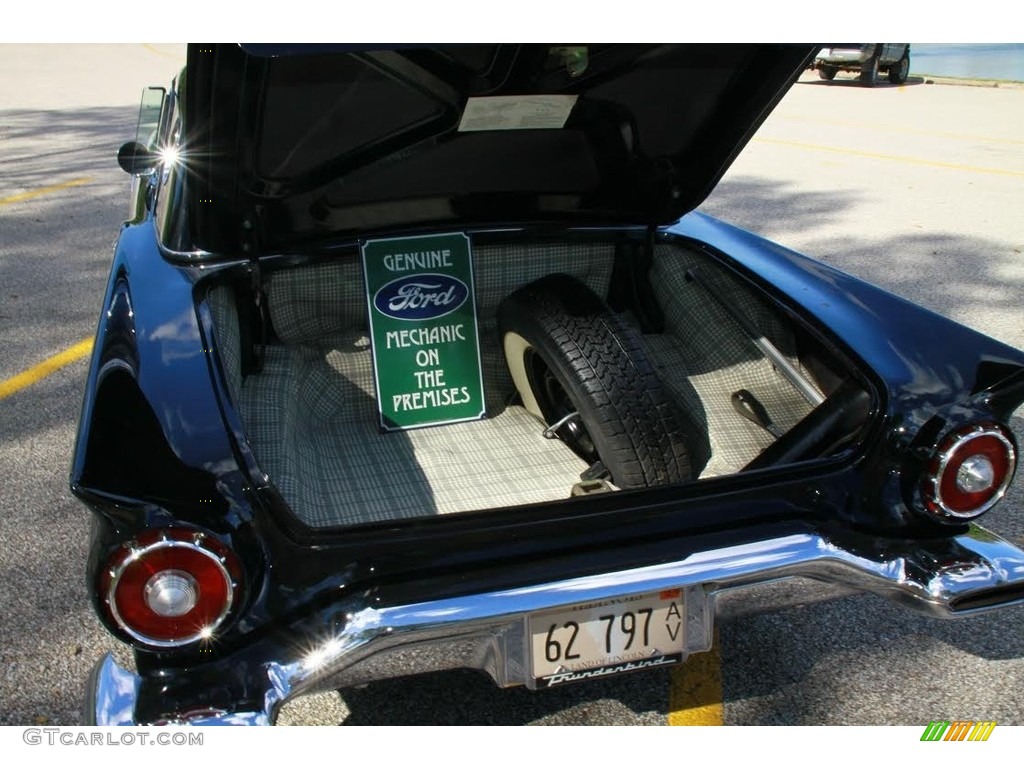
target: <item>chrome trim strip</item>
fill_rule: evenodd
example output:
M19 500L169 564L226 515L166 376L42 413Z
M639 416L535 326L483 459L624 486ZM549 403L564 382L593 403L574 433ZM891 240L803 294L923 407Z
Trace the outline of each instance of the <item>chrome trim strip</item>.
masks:
M747 317L737 311L734 305L715 283L705 278L697 267L686 270L686 277L693 280L707 292L730 317L734 319L752 341L779 371L800 393L814 407L822 404L825 399L814 383L793 365L765 336Z
M718 596L741 599L741 591L779 580L804 577L845 588L872 592L934 617L954 617L1024 602L1024 551L985 529L973 524L965 534L937 541L883 540L850 534L841 541L819 532L801 533L699 552L676 562L520 588L411 605L356 607L346 613L317 615L318 627L342 624L334 634L296 627L292 632L297 641L310 643L291 659L269 660L264 666L267 678L263 712L211 714L189 721L273 723L281 706L295 696L406 674L461 667L482 669L500 686L524 684L529 680L525 625L528 613L579 603L675 588L686 589L688 631L687 654L711 648L712 618ZM118 667L108 655L100 663L96 687L88 695L98 723L128 723L140 679ZM760 603L757 609L770 610L771 603ZM970 598L985 597L976 604Z

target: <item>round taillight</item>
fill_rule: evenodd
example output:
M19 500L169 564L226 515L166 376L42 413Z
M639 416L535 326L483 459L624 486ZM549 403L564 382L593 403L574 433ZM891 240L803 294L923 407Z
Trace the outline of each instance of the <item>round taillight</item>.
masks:
M240 573L237 557L215 538L187 529L168 529L141 534L115 551L103 573L101 591L112 620L129 636L146 644L159 647L172 647L210 638L225 619L237 597Z
M941 442L932 459L922 484L922 495L926 508L932 513L946 520L964 520L976 517L992 508L1004 494L1012 479L1016 461L1014 444L1005 428L995 424L979 424L952 432Z

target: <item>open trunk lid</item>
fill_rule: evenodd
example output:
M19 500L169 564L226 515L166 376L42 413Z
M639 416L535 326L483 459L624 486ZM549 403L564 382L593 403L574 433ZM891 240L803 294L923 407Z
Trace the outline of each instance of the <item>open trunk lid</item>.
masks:
M395 227L466 227L553 221L565 224L666 224L698 206L814 54L814 45L458 45L387 50L353 45L193 45L189 50L184 147L193 190L189 202L192 238L197 247L214 253L271 252L327 236L372 232Z

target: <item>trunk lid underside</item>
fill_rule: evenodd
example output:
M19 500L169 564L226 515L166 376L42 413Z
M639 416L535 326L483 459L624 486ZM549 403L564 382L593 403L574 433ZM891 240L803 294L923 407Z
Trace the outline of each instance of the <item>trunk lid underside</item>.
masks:
M699 205L813 55L815 47L787 45L529 45L475 45L383 50L337 46L192 46L189 51L184 144L190 180L189 217L194 245L211 253L270 252L331 235L372 232L391 227L442 225L455 228L535 221L587 224L668 224Z

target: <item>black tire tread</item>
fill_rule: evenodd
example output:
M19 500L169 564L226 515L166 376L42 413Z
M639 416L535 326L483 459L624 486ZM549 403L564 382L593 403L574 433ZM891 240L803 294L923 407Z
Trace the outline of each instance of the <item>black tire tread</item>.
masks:
M603 462L620 488L633 488L690 480L693 474L688 445L687 421L644 352L641 336L609 309L585 285L566 275L552 275L525 286L504 300L499 309L499 327L502 339L509 330L525 337L572 395Z

